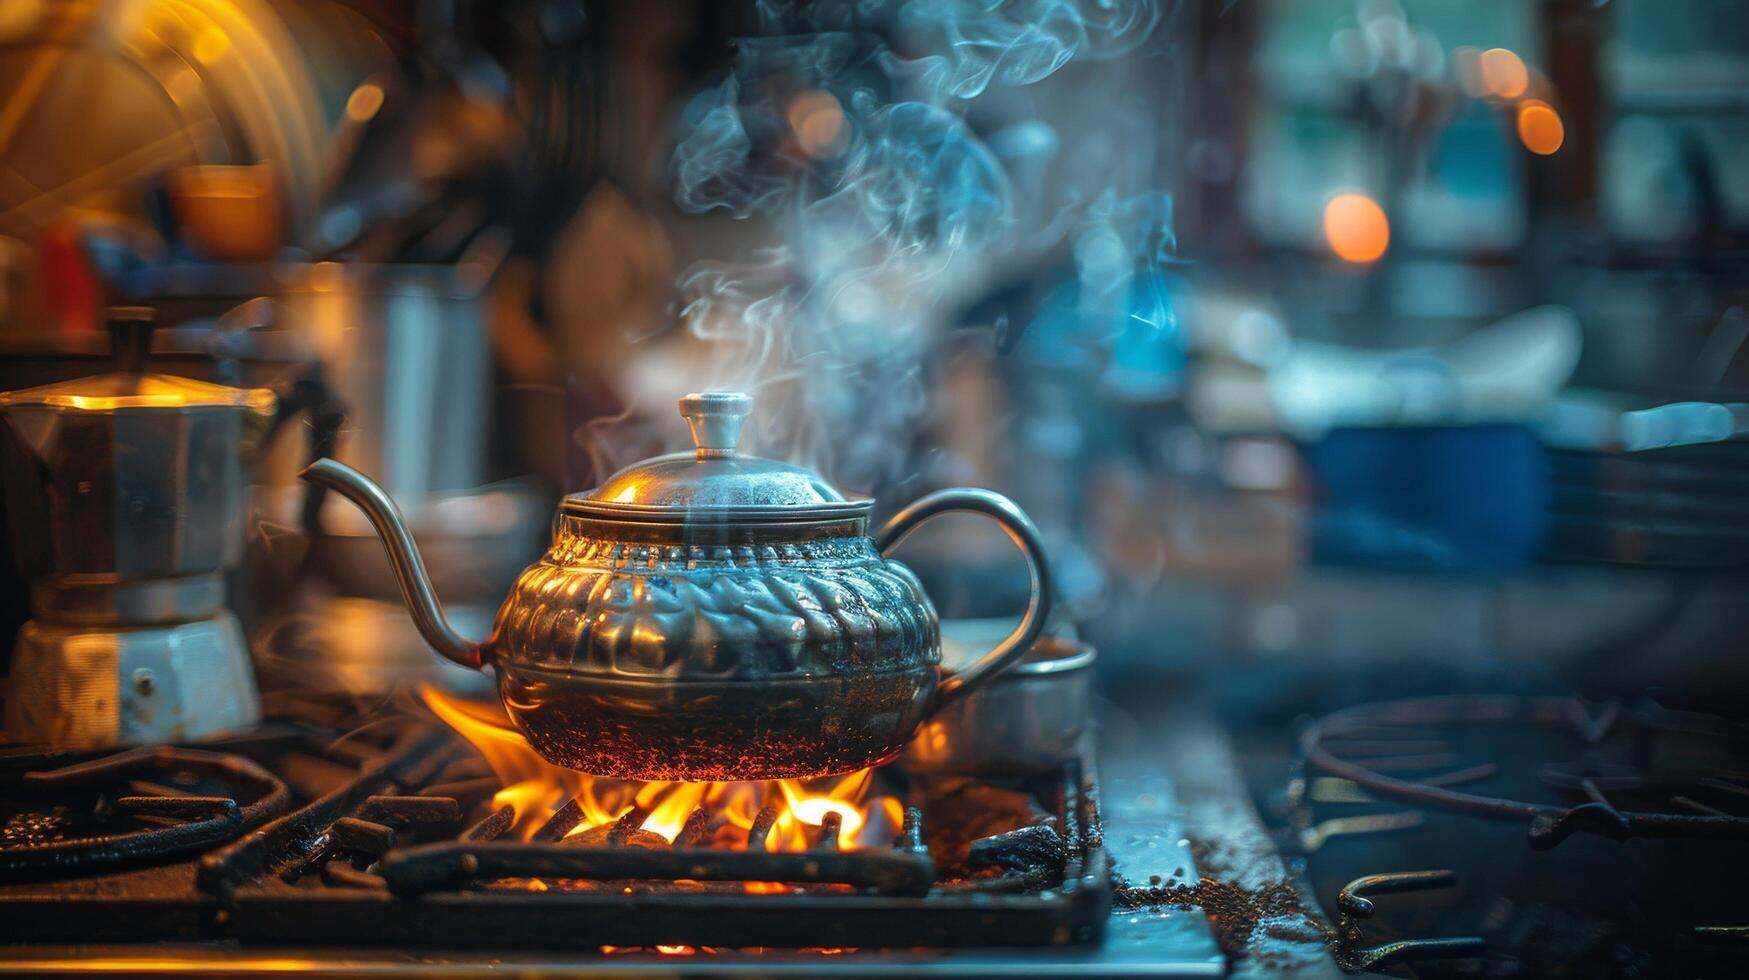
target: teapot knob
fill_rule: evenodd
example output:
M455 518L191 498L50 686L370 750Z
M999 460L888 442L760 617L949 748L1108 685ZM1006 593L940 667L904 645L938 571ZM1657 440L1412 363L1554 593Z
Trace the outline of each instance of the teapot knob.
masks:
M743 422L751 410L752 398L742 392L713 391L685 395L679 401L680 414L688 423L699 460L733 456L738 446Z
M111 339L111 355L115 371L127 373L143 373L150 356L156 313L152 307L112 307L107 311L106 320Z

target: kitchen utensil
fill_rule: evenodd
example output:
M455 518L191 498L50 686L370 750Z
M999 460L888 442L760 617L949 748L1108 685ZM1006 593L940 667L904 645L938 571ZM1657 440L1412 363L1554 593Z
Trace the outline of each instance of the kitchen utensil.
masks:
M281 200L282 191L275 169L269 163L248 166L204 164L175 168L166 174L166 187L180 232L207 257L222 262L249 262L270 260L285 241L285 218Z
M900 765L913 772L948 775L1016 775L1053 771L1075 756L1086 728L1096 651L1091 645L1067 638L1042 636L1016 664L967 697L947 706L922 724L899 758Z
M903 508L871 538L867 529L872 500L847 500L811 470L738 453L739 435L752 400L741 393L709 392L680 399L696 449L654 458L619 472L593 491L570 495L562 501L549 551L520 575L486 642L469 641L448 624L410 534L391 497L367 477L334 460L318 460L302 476L347 496L368 515L385 543L416 625L436 651L467 666L493 666L507 712L541 755L555 764L598 775L645 780L717 781L805 777L852 771L893 759L921 721L980 686L1024 656L1041 631L1050 603L1050 577L1036 528L1010 500L991 491L965 488L936 491ZM976 512L995 519L1026 554L1033 583L1028 608L1009 636L963 671L941 675L938 617L913 574L884 555L925 520L948 511Z
M152 310L126 307L109 313L115 372L0 394L0 452L11 541L30 588L31 620L21 629L12 662L6 723L11 738L70 749L192 738L253 723L261 716L243 638L235 616L225 608L224 575L242 561L248 509L246 463L307 399L295 385L283 398L271 390L235 388L145 371L153 325Z
M382 265L325 262L282 269L276 326L308 338L347 412L351 430L337 457L381 483L416 516L440 493L473 490L485 481L485 440L489 419L490 366L483 288L491 273L466 265ZM288 480L304 460L290 456L268 465L283 480Z

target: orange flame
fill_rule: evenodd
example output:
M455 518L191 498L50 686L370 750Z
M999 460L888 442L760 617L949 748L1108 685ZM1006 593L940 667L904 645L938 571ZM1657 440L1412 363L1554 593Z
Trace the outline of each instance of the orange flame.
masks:
M542 759L496 707L465 700L425 685L420 695L434 713L478 749L503 786L493 797L494 806L511 805L516 818L511 834L527 840L568 800L576 800L583 817L566 837L613 825L634 809L648 814L638 827L673 843L691 813L701 808L714 817L708 843L726 847L745 847L746 836L762 807L777 806L778 817L764 845L770 852L807 850L830 813L841 819L839 838L842 848L856 847L860 839L882 841L898 831L904 807L892 796L869 797L872 769L824 779L741 782L640 782L592 776L551 765Z

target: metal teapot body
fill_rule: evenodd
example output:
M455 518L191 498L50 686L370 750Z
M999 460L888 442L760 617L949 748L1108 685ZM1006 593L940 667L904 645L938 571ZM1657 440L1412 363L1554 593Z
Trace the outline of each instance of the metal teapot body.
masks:
M737 454L734 443L750 401L744 394L712 393L681 399L697 445L694 452L661 457L618 474L595 491L565 498L548 551L519 576L486 642L474 643L450 629L394 502L368 479L331 459L317 462L303 475L357 502L382 535L417 626L439 653L470 666L493 666L506 711L545 759L596 775L645 780L715 781L804 777L852 771L894 758L926 715L1017 660L1040 634L1048 607L1049 575L1035 528L1013 503L989 490L955 489L930 493L869 536L869 501L846 501L807 470ZM1024 550L1034 585L1028 609L1011 635L969 669L942 677L938 617L913 573L884 554L924 520L950 510L980 512L996 520Z

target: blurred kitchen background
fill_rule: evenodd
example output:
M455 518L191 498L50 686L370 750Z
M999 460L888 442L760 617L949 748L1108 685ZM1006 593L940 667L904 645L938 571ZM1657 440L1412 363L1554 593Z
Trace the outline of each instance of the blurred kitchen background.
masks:
M263 384L314 363L346 411L338 455L382 482L409 513L458 628L480 633L514 573L540 550L556 498L685 439L673 400L686 391L735 386L756 394L752 450L805 463L890 510L936 485L985 484L1012 494L1044 528L1059 572L1059 625L1099 645L1108 690L1195 698L1236 720L1275 721L1372 698L1432 691L1573 690L1740 713L1749 525L1749 20L1734 0L1112 0L583 3L579 0L5 0L0 18L0 391L93 374L107 362L106 307L155 307L158 369L231 383ZM306 508L296 471L320 439L282 439L256 467L250 555L231 591L263 682L327 683L369 698L440 669L411 629L370 530L349 506ZM905 551L947 617L1011 616L1027 581L1005 540L972 521ZM23 586L8 567L2 636L26 618Z

